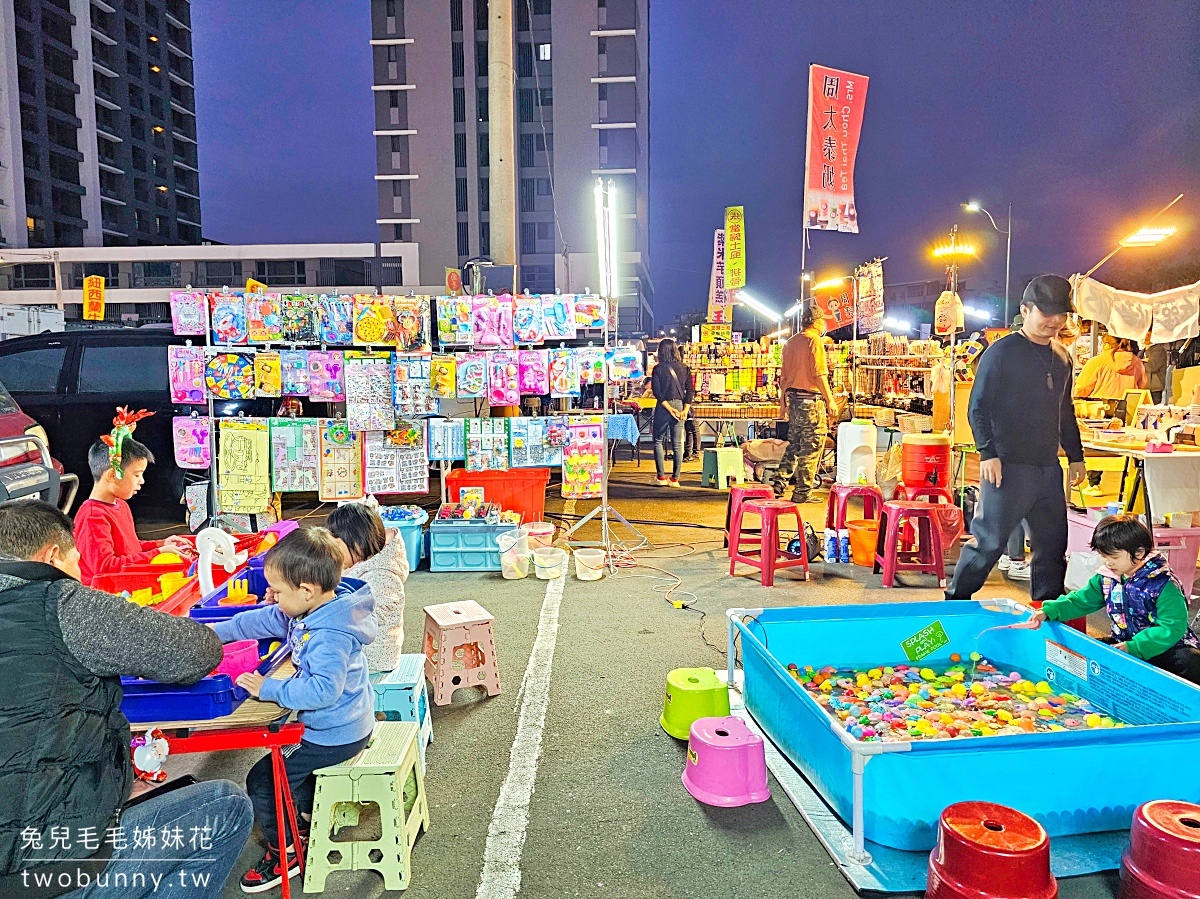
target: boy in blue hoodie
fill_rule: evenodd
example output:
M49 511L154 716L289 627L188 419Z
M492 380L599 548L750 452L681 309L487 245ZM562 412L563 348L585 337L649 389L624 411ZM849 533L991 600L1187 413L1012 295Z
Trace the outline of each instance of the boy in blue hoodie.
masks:
M270 607L241 613L213 627L222 641L276 639L288 641L297 674L288 680L269 679L255 672L241 675L236 682L254 696L298 712L305 729L303 741L284 756L287 774L298 814L306 820L310 817L315 786L314 770L351 759L366 745L374 725L374 698L362 649L375 639L374 601L365 582L342 577L343 550L324 527L295 530L270 550L264 558L264 574L276 601ZM247 790L268 846L262 860L241 878L243 892L261 892L280 884L284 875L270 755L257 762L247 775ZM302 853L306 836L303 823L299 841L285 839L287 877L299 874L295 844Z

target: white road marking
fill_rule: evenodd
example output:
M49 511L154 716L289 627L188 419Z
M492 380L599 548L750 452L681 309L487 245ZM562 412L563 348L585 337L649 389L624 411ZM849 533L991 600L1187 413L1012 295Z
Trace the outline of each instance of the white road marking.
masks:
M509 770L502 785L489 827L484 854L484 864L475 899L514 899L521 886L521 860L542 746L543 733L550 695L550 680L559 623L559 614L565 583L565 570L562 576L549 582L540 615L537 634L518 696L520 707L516 735L511 749Z

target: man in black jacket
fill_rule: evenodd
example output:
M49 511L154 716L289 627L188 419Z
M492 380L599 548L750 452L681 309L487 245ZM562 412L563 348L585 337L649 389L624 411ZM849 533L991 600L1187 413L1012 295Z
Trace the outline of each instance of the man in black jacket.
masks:
M1072 363L1066 349L1055 340L1071 309L1071 286L1064 277L1044 274L1032 280L1024 292L1021 307L1023 321L1020 329L989 346L980 358L967 412L980 456L980 511L970 526L974 541L964 548L947 593L947 599L970 599L986 580L1015 528L1024 520L1028 526L1033 553L1031 563L1031 598L1036 601L1056 600L1065 592L1066 498L1058 452L1061 445L1069 463L1071 485L1080 484L1086 475L1080 436L1072 402Z
M131 793L130 726L121 711L121 674L174 683L194 683L216 667L222 657L221 643L212 630L189 619L161 613L78 583L79 559L69 519L53 506L39 502L0 503L0 760L0 895L106 897L152 896L217 897L249 834L253 815L247 796L226 780L194 784L153 797L121 811Z

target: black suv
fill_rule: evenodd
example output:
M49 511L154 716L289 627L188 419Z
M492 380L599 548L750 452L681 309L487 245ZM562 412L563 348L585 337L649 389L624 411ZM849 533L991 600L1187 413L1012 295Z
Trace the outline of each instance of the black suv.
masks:
M189 414L195 410L207 415L207 406L173 405L168 382L167 347L187 340L163 329L105 329L49 333L0 341L0 379L25 412L45 428L53 451L66 470L80 476L80 501L88 496L92 482L87 462L88 449L103 434L110 432L116 407L127 406L132 410L145 408L157 414L139 423L134 437L151 448L158 462L147 471L145 488L131 502L135 509L152 507L159 510L178 505L184 486L184 472L175 465L171 429L171 416ZM217 415L273 415L279 400L217 401Z

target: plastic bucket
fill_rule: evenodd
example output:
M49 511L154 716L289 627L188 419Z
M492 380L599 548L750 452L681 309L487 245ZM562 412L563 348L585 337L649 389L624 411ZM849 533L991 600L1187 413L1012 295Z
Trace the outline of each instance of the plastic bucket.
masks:
M561 548L553 547L543 547L533 549L534 570L538 579L551 580L561 577L565 571L567 552Z
M500 552L501 572L504 579L522 579L528 576L531 565L531 552L528 540L522 533L520 529L513 529L497 536L496 541Z
M599 580L604 576L605 568L605 558L606 554L603 549L581 548L574 551L575 574L577 579L587 581Z
M528 539L531 549L536 550L540 548L549 548L552 544L555 532L555 524L544 522L534 522L523 525L520 529L521 533Z
M225 644L223 648L223 659L213 673L229 675L234 681L242 674L255 670L259 662L258 640L242 640Z
M854 564L864 567L873 568L879 528L879 520L846 520L846 526L849 532L849 540L851 559Z

